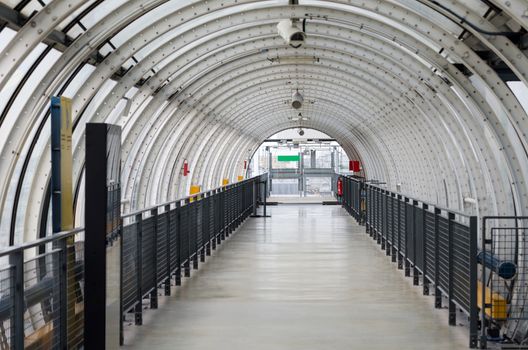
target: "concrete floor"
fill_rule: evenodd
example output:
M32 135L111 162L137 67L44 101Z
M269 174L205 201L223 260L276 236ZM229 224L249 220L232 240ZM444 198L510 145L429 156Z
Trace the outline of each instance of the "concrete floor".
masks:
M421 296L421 288L414 287L379 248L343 209L337 206L312 205L281 205L269 208L272 218L250 218L241 227L191 278L170 297L161 297L159 310L147 310L144 325L126 327L126 349L248 349L298 350L322 349L467 349L467 327L448 327L446 310L434 310L431 297Z
M326 201L331 202L329 201L335 202L336 198L330 195L326 196L311 196L301 197L297 195L295 196L277 196L273 195L268 198L268 201L272 202L276 202L282 204L320 204Z

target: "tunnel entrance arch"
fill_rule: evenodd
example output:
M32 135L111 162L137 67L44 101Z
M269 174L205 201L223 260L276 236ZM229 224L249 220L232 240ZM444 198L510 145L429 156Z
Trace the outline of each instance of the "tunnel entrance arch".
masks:
M283 130L269 137L257 148L249 162L247 177L261 173L268 173L268 185L272 201L285 202L307 202L314 203L333 200L337 190L336 186L338 174L349 173L349 160L357 160L355 156L350 157L338 141L327 134L317 130L300 126Z

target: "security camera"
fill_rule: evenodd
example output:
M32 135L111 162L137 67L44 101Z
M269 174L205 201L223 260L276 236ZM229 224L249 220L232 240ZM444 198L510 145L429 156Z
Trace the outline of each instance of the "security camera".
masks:
M298 48L302 46L306 38L306 34L300 29L295 25L293 23L291 19L287 19L279 22L277 26L278 32L280 36L284 39L287 44L294 48Z
M303 129L299 129L298 132L299 135L302 136L305 134L304 130Z
M294 109L299 109L302 107L303 101L304 100L302 94L297 91L295 92L294 92L292 96L292 100L291 104Z

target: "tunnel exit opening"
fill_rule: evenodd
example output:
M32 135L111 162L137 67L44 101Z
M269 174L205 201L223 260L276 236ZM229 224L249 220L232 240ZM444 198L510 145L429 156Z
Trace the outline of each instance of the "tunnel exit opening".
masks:
M254 174L269 173L268 184L271 203L321 203L335 201L337 178L339 174L354 174L349 171L349 158L337 140L322 132L312 129L291 128L277 133L265 140L254 154L250 162L248 177Z

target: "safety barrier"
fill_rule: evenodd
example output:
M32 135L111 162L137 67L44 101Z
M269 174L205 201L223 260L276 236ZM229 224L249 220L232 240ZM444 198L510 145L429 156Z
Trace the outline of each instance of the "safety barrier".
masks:
M122 216L123 224L120 234L122 239L121 264L121 308L124 321L127 315L134 315L135 324L142 324L143 301L147 299L151 308L157 308L158 288L163 288L165 295L170 295L172 280L176 286L181 283L181 275L190 276L191 266L198 269L198 262L203 260L249 216L254 213L260 197L265 195L261 183L267 179L265 174L250 179ZM79 228L71 231L59 233L33 242L7 248L0 252L0 349L82 349L84 341L84 228ZM118 241L118 237L107 237L107 245ZM121 324L121 342L123 337Z
M155 309L158 305L158 288L162 288L166 296L171 295L171 284L180 285L182 273L185 277L190 277L191 267L197 269L200 261L205 262L205 258L249 216L254 213L258 198L265 195L261 188L261 183L265 181L267 175L261 175L253 178L150 208L123 215L124 223L122 234L122 302L123 320L128 315L133 315L135 324L140 326L143 321L143 301L148 300L150 308Z
M33 242L7 248L0 252L0 349L37 349L76 348L81 346L83 341L83 315L84 307L82 295L84 294L84 230L80 228L72 231L59 233Z
M342 176L343 190L342 205L360 222L364 222L369 235L377 241L393 262L397 262L399 269L404 269L406 276L413 276L413 284L418 285L422 281L424 295L428 295L432 284L434 291L436 308L442 308L443 296L448 300L449 325L456 325L457 307L469 316L469 347L476 348L478 344L478 324L479 320L477 300L477 257L478 253L477 240L478 220L476 216L471 216L438 207L403 195L388 191L379 187L348 176Z

